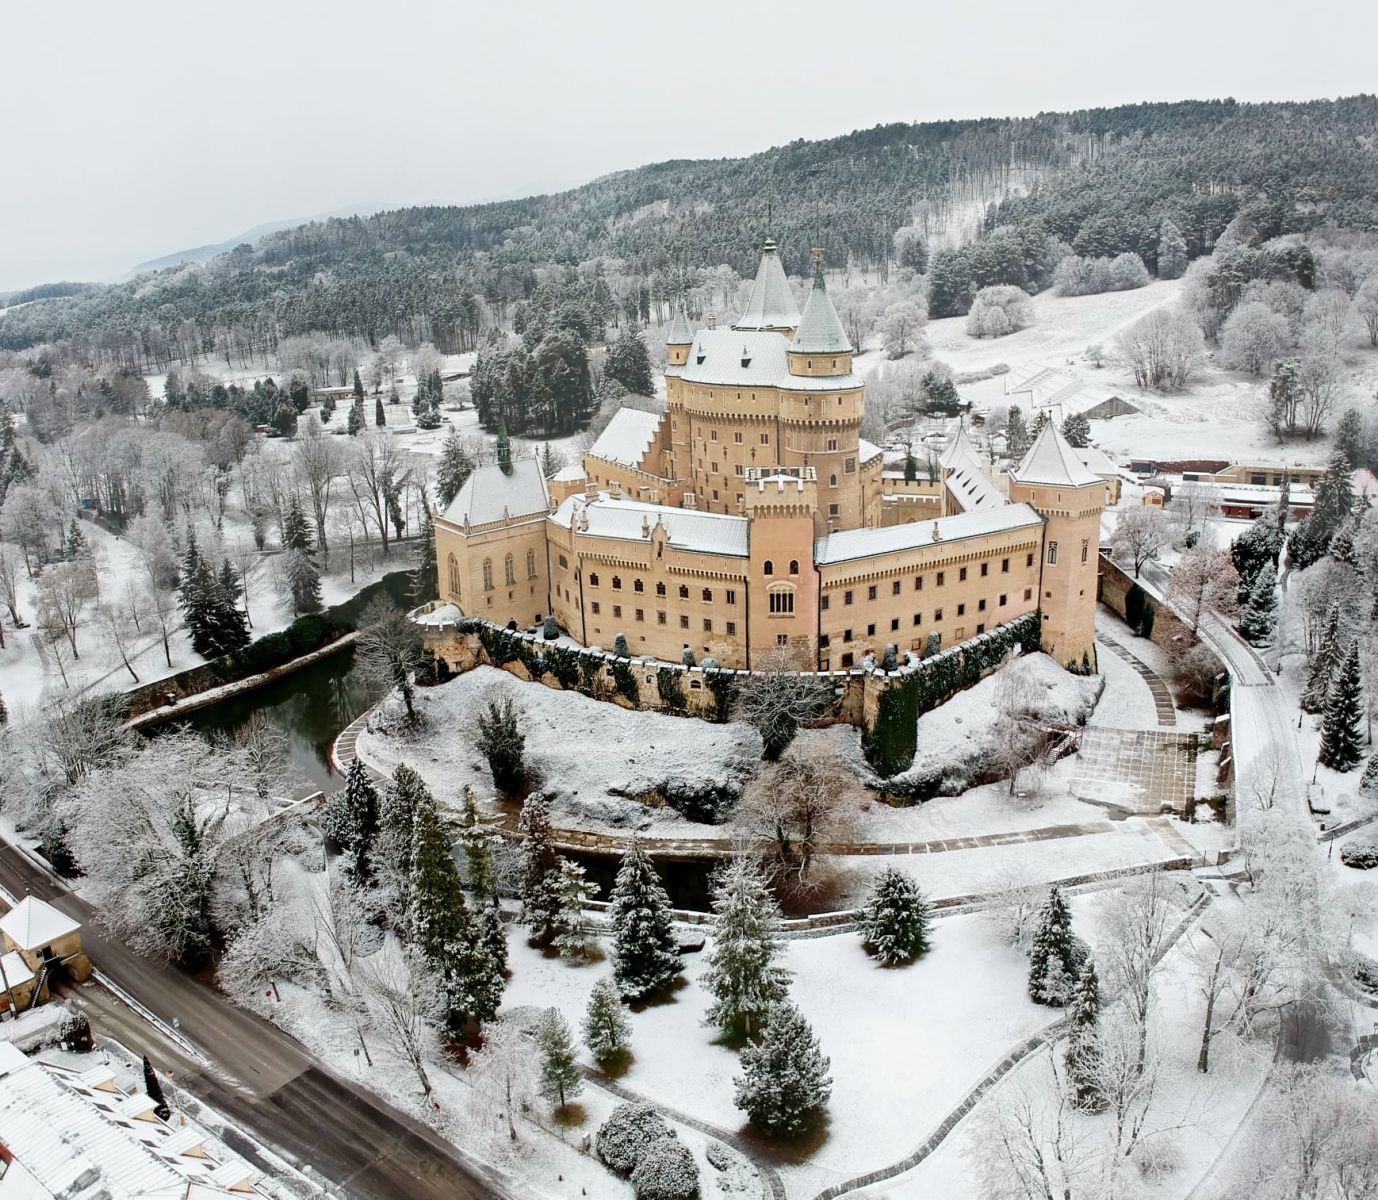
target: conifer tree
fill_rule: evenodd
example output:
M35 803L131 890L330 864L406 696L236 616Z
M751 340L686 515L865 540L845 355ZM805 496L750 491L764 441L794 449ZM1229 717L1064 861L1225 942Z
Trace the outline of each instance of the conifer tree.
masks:
M186 630L196 652L204 657L212 657L211 631L213 626L213 598L206 591L206 575L194 534L189 528L187 532L187 545L184 553L181 572L179 604L182 610Z
M648 396L654 394L654 379L645 340L635 328L629 325L624 327L616 342L609 348L604 368L606 376L622 384L629 392Z
M1257 644L1267 640L1273 633L1277 622L1276 571L1271 562L1265 562L1256 575L1241 617L1239 627L1241 633L1249 642Z
M464 944L471 938L470 919L454 860L431 794L423 785L418 791L413 816L409 871L410 939L422 955L439 986L446 1008L446 1023L453 1032L462 1032L467 1016L463 970Z
M735 1105L747 1113L755 1127L772 1136L794 1137L808 1130L817 1120L831 1097L832 1081L829 1072L829 1059L822 1054L817 1038L801 1013L790 1004L779 1004L771 1011L761 1040L744 1048L741 1054L743 1074L735 1079Z
M466 785L464 789L460 821L460 841L466 860L468 886L476 896L491 899L496 899L496 878L493 863L490 835L478 811L476 798L472 789Z
M168 1121L171 1116L171 1109L167 1102L160 1082L146 1053L142 1059L143 1073L145 1094L154 1102L154 1113L162 1121Z
M313 613L321 609L320 574L314 558L314 535L297 498L293 496L283 520L283 534L285 573L292 601L294 614Z
M385 411L381 395L375 396L375 427L380 428L385 428L387 424Z
M222 563L219 579L211 578L208 585L214 597L214 621L215 635L220 653L227 653L243 648L251 641L246 614L237 604L240 593L238 578L230 561L226 558ZM205 570L209 576L209 566L205 565Z
M1035 1003L1060 1006L1066 1003L1077 975L1076 953L1071 926L1071 916L1060 889L1053 885L1037 917L1029 959L1029 992Z
M564 1018L556 1008L548 1008L536 1028L535 1037L540 1055L540 1089L543 1096L559 1110L582 1091L582 1078L577 1067L573 1034Z
M404 923L410 911L410 872L413 824L421 794L426 787L414 770L404 764L398 764L381 797L379 830L375 843L374 865L392 896L391 908Z
M789 972L773 962L782 948L778 933L779 909L755 863L746 858L736 858L721 871L713 896L713 947L701 983L715 999L706 1015L706 1023L716 1025L725 1035L751 1035L767 1012L787 997Z
M1101 1053L1099 1027L1101 1002L1098 978L1093 961L1088 958L1077 978L1069 1004L1071 1028L1065 1062L1067 1073L1075 1091L1077 1106L1085 1111L1100 1112L1106 1104L1100 1081Z
M875 880L863 909L859 927L862 941L872 955L887 965L913 960L928 950L929 908L913 877L893 867L886 867Z
M1064 419L1061 430L1065 439L1069 445L1075 448L1085 448L1089 447L1090 429L1089 418L1083 413L1071 413Z
M1350 644L1335 675L1322 721L1322 738L1319 759L1321 764L1338 771L1350 771L1362 761L1361 732L1363 717L1362 680L1358 642L1355 638Z
M669 899L654 867L646 856L638 840L634 838L622 860L610 898L609 914L613 930L614 960L613 977L622 996L633 1001L652 995L667 987L683 967L678 938L674 929Z
M555 883L558 906L554 923L554 942L562 957L585 960L589 955L593 933L585 911L591 897L591 885L586 881L584 868L563 857L559 857Z
M484 908L481 917L480 939L494 969L500 977L506 972L508 959L507 942L500 910L496 900L490 900Z
M611 978L604 977L595 984L591 992L583 1024L583 1037L595 1061L604 1068L621 1060L627 1053L630 1036L630 1023L615 985Z
M1185 240L1180 230L1174 222L1165 218L1160 227L1157 251L1157 274L1160 279L1178 279L1185 273L1188 261L1188 252Z
M1008 413L1006 431L1006 457L1012 460L1020 460L1029 447L1031 440L1022 410L1016 406L1011 406Z
M451 426L443 444L437 467L436 482L437 505L442 512L447 509L474 469L476 464L471 453L456 427Z
M1329 698L1332 682L1342 659L1341 618L1339 605L1332 606L1320 638L1316 654L1311 663L1300 705L1304 712L1315 713L1324 711Z
M365 393L360 374L356 366L353 372L352 389L353 399L358 403L362 403Z
M364 430L365 418L364 405L362 397L356 397L349 410L347 418L347 431L350 436L355 436Z
M489 700L486 711L477 715L478 747L487 759L496 786L500 792L510 794L518 790L525 780L524 748L525 740L519 725L516 711L510 697L501 700Z
M559 858L552 846L547 800L542 795L531 795L523 803L519 827L524 836L524 868L521 892L521 921L530 927L532 941L548 946L556 935L560 904L559 877Z
M73 561L82 561L90 558L90 550L86 539L80 528L77 518L72 517L67 536L67 557Z
M424 506L416 552L416 563L411 590L413 601L418 605L439 599L439 584L434 522L429 506Z
M345 786L333 794L326 802L322 818L326 833L342 848L345 864L345 873L353 885L362 886L370 881L373 871L372 859L374 843L379 831L379 797L362 760L356 757L346 769Z
M1360 793L1366 796L1378 796L1378 753L1370 755L1361 778L1359 787ZM0 724L4 719L0 718Z

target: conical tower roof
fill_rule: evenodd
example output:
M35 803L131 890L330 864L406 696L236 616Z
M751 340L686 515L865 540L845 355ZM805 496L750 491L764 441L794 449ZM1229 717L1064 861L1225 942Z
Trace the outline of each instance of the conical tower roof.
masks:
M682 295L677 299L671 323L666 336L666 345L692 345L694 335L688 320Z
M1054 422L1049 420L1017 466L1010 470L1011 479L1021 483L1078 487L1103 483L1101 479L1087 467L1058 430Z
M768 236L763 244L761 261L750 298L745 310L734 328L740 330L794 329L800 322L800 314L787 280L774 238Z
M851 352L852 346L826 289L820 257L816 263L814 282L790 347L791 353L838 354Z

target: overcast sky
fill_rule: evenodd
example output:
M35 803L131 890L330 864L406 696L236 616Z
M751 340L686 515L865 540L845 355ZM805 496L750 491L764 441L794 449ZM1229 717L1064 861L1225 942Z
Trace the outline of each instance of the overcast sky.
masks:
M0 290L60 279L109 279L146 259L227 238L259 224L357 206L461 203L566 187L616 169L669 158L736 156L791 140L833 135L890 121L1005 115L1148 100L1231 95L1250 100L1327 97L1377 89L1378 6L1370 0L1315 0L1299 7L1217 0L988 0L984 3L773 2L598 3L593 0L471 2L242 0L208 4L144 0L11 3L0 4L0 150Z

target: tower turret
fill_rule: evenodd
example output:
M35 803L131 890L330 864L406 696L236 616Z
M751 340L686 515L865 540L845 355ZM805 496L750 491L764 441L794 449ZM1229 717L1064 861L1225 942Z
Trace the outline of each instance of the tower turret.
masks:
M770 330L784 333L788 336L799 324L800 314L780 260L776 240L768 235L763 244L761 261L749 301L743 314L733 328L737 330Z
M788 352L789 372L794 375L809 376L828 376L845 375L851 373L853 348L827 291L822 268L823 251L816 248L814 252L815 267L813 284Z
M667 358L667 366L684 366L694 339L693 331L688 319L682 293L676 300L673 316L666 336Z

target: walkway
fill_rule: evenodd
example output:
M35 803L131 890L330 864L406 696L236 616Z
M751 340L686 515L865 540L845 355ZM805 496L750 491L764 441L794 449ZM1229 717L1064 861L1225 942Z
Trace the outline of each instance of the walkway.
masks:
M1106 647L1123 660L1142 678L1149 688L1153 698L1159 726L1168 728L1176 726L1174 702L1168 685L1149 665L1116 639L1102 632L1097 632L1097 642Z
M1129 730L1089 726L1081 735L1071 785L1073 795L1088 802L1116 807L1128 813L1158 813L1166 807L1179 814L1187 812L1196 795L1196 763L1199 737L1194 733Z

